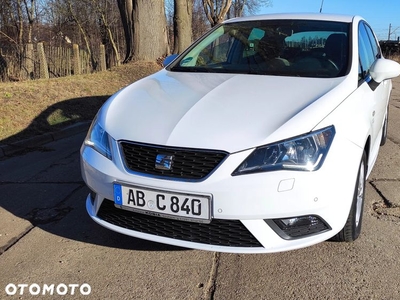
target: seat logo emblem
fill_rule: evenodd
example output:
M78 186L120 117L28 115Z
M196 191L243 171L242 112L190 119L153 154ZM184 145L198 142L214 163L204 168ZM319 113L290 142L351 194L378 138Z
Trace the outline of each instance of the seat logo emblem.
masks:
M159 154L156 156L155 167L156 169L163 170L172 170L174 155Z

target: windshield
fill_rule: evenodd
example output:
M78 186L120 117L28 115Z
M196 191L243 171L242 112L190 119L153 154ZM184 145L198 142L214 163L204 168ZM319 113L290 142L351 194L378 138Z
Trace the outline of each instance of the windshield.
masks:
M349 63L349 24L340 22L307 20L261 20L223 24L213 30L191 47L175 62L170 66L169 70L174 71L254 74L311 77L336 77L346 75Z

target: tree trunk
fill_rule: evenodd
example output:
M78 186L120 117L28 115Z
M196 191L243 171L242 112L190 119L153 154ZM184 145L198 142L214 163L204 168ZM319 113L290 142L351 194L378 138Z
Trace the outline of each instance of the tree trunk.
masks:
M133 0L133 61L144 60L150 60L154 61L158 58L169 54L169 50L164 2L159 0Z
M126 44L126 53L124 63L131 61L144 60L155 60L158 58L169 54L169 50L164 2L163 0L118 0L118 4L124 29Z
M133 37L134 33L133 22L133 2L131 2L135 0L117 0L118 5L124 30L126 48L125 53L125 57L123 63L129 62L133 57Z
M22 10L21 1L19 0L17 0L17 4L18 20L18 41L19 51L22 51L23 39L23 27L24 29L23 23L24 23Z
M181 53L191 44L192 40L192 20L193 4L193 0L174 0L174 53Z

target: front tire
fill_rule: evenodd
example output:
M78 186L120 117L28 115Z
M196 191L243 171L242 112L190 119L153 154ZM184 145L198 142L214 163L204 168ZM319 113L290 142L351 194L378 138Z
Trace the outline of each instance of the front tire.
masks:
M362 157L359 167L352 204L348 218L345 225L341 231L335 236L331 239L340 242L350 242L354 241L359 237L361 230L364 204L365 194L366 181L367 167L367 161L365 152L364 150Z

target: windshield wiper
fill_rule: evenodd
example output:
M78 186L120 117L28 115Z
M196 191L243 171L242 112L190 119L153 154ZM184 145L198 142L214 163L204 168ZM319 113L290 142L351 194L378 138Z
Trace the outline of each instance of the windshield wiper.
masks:
M176 66L171 68L170 67L170 71L188 72L196 72L207 73L211 73L215 70L211 68L197 67L186 67Z

